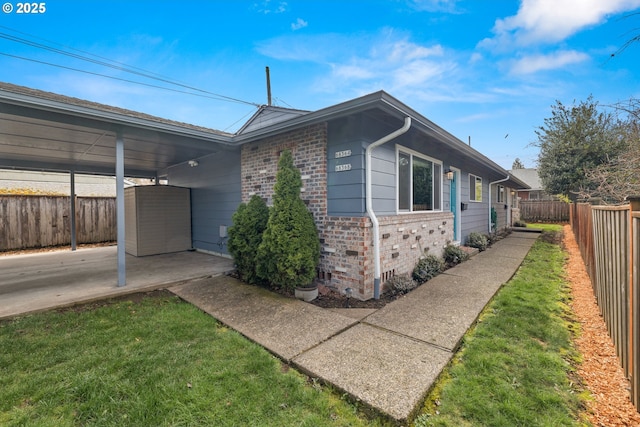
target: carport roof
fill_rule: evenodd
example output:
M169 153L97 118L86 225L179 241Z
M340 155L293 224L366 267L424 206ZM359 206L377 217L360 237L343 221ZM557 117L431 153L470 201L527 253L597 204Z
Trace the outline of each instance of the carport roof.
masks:
M0 168L52 170L81 172L113 175L116 161L116 135L121 134L125 142L124 159L126 176L152 176L168 167L223 150L231 148L231 134L211 129L164 119L141 113L6 83L0 83Z

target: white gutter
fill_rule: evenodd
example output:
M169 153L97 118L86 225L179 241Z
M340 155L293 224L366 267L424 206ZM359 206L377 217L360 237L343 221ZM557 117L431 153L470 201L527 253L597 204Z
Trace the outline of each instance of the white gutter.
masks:
M371 156L373 149L383 144L392 140L408 131L411 126L411 118L407 116L403 126L399 129L379 139L368 146L366 150L366 212L372 222L373 228L374 269L374 299L379 299L380 295L380 282L381 278L379 232L379 223L372 206L372 183Z
M492 204L491 195L492 195L491 191L491 187L492 185L507 181L511 178L508 174L507 177L496 181L492 182L489 183L489 209L488 211L489 213L488 230L490 236L492 232L491 221L491 212Z

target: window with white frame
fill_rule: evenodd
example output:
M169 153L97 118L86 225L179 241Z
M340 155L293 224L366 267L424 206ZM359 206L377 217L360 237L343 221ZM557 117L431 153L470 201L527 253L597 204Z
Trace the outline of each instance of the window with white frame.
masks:
M504 203L505 201L505 187L502 185L497 185L497 203Z
M442 210L442 163L436 160L412 151L403 148L398 150L397 155L398 199L398 209L402 212L435 211Z
M482 202L482 178L472 174L469 174L469 180L470 198L469 196L470 201Z

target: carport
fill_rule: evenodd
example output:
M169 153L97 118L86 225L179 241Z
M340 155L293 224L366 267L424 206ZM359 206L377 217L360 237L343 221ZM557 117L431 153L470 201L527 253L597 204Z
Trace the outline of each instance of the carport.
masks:
M145 177L158 179L166 173L167 168L214 154L222 150L234 150L230 134L214 130L163 119L140 113L5 83L0 83L0 168L11 169L65 172L70 173L71 195L74 195L74 177L76 173L116 176L117 230L117 265L118 287L127 284L125 261L124 177ZM71 203L71 247L75 250L75 214L74 197L70 197Z

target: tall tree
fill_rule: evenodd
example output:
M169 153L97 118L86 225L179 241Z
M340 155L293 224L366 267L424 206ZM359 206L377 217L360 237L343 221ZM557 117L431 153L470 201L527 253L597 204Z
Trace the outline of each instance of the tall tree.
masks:
M513 163L512 166L512 170L519 169L525 169L525 167L524 165L519 158L516 158Z
M535 130L539 140L532 145L539 147L538 164L538 172L546 193L562 195L574 200L581 191L589 190L593 185L586 176L587 171L605 163L621 151L622 142L618 134L619 128L611 114L598 111L598 105L591 96L587 100L568 107L558 101L551 107L552 113L551 117L544 119L544 125Z
M622 144L621 152L617 155L609 156L607 162L586 172L586 176L590 183L589 187L584 189L580 195L585 198L600 198L605 203L619 204L625 202L627 197L640 195L640 175L638 171L640 164L640 100L632 99L627 103L619 103L613 106L617 113L624 118L617 123Z

